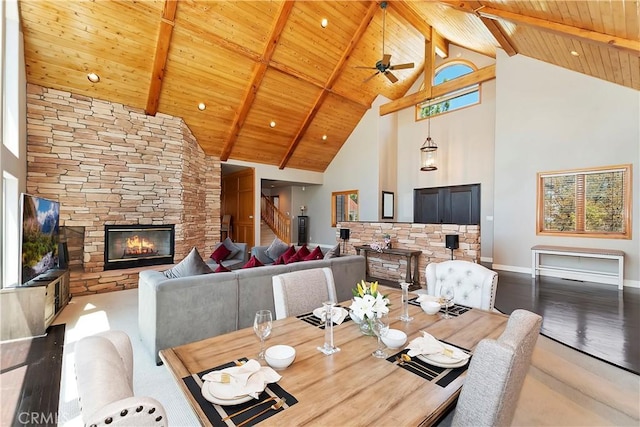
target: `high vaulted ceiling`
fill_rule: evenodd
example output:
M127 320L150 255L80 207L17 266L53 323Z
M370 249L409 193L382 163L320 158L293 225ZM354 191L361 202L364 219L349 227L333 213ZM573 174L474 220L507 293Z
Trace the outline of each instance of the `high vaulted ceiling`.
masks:
M28 82L144 109L149 115L158 112L183 118L206 153L225 160L234 159L323 172L379 93L392 100L399 100L426 69L430 74L434 61L424 54L434 46L446 51L449 42L494 58L499 47L510 55L524 55L640 91L640 1L603 0L599 1L389 1L385 10L375 1L261 1L145 0L139 1L19 0L20 12L23 29ZM381 73L365 82L376 70L355 67L375 65L382 57L382 25L386 9L385 51L393 64L414 62L415 68L391 71L399 80L394 84ZM88 72L98 73L102 81L92 84L87 78ZM324 17L329 21L325 29L319 24ZM197 109L200 102L207 104L204 112Z

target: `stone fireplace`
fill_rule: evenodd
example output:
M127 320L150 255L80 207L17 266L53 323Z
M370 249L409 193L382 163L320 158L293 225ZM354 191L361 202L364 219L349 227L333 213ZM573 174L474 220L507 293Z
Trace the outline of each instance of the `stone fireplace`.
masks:
M110 270L141 267L153 265L172 264L174 260L175 229L173 224L169 225L105 225L104 266L104 270Z
M27 192L60 201L60 225L67 230L70 259L70 289L73 296L138 287L138 272L145 269L168 269L172 263L181 261L195 246L201 254L210 253L220 237L220 159L205 154L188 127L180 118L158 113L154 116L147 116L143 110L67 92L29 84L27 91ZM154 249L144 248L140 242L136 251L123 252L120 242L112 242L114 237L118 240L133 227L139 229L149 226L165 227L175 223L172 244L154 242ZM162 264L134 267L125 265L134 257L149 261L161 254L163 259ZM115 261L120 268L114 270L106 256L110 246L127 260ZM106 224L119 226L121 235L107 237Z

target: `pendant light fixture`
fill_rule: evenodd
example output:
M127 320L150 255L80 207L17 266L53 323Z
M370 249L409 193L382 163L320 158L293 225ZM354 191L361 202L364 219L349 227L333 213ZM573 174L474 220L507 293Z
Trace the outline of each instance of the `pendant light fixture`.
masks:
M437 170L437 146L430 135L431 106L429 102L428 109L428 135L424 143L420 148L420 158L421 164L420 171L432 171Z

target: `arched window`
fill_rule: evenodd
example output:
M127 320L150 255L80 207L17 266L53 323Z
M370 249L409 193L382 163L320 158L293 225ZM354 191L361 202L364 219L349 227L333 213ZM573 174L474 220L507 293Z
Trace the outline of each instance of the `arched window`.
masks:
M470 86L422 103L416 106L416 119L418 120L455 110L480 103L480 84L475 84ZM434 86L476 71L477 67L473 64L467 61L454 60L446 63L437 68L435 74L433 82Z

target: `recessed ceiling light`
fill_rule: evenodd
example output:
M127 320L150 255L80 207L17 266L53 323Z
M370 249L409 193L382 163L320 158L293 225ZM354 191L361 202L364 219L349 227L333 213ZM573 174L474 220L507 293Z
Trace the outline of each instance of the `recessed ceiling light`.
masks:
M569 52L572 53L570 54L576 57L580 56L580 55L577 51L573 50Z
M92 82L93 83L98 83L100 80L100 76L93 72L88 74L87 75L88 80Z
M322 28L326 28L328 25L328 20L327 18L323 18L321 21L321 26Z
M204 111L206 108L206 104L202 102L201 101L198 105L198 109L201 111Z
M322 140L325 141L327 140L327 136L325 133L322 137Z
M276 126L276 122L275 121L271 121L269 124L270 127L273 128Z

